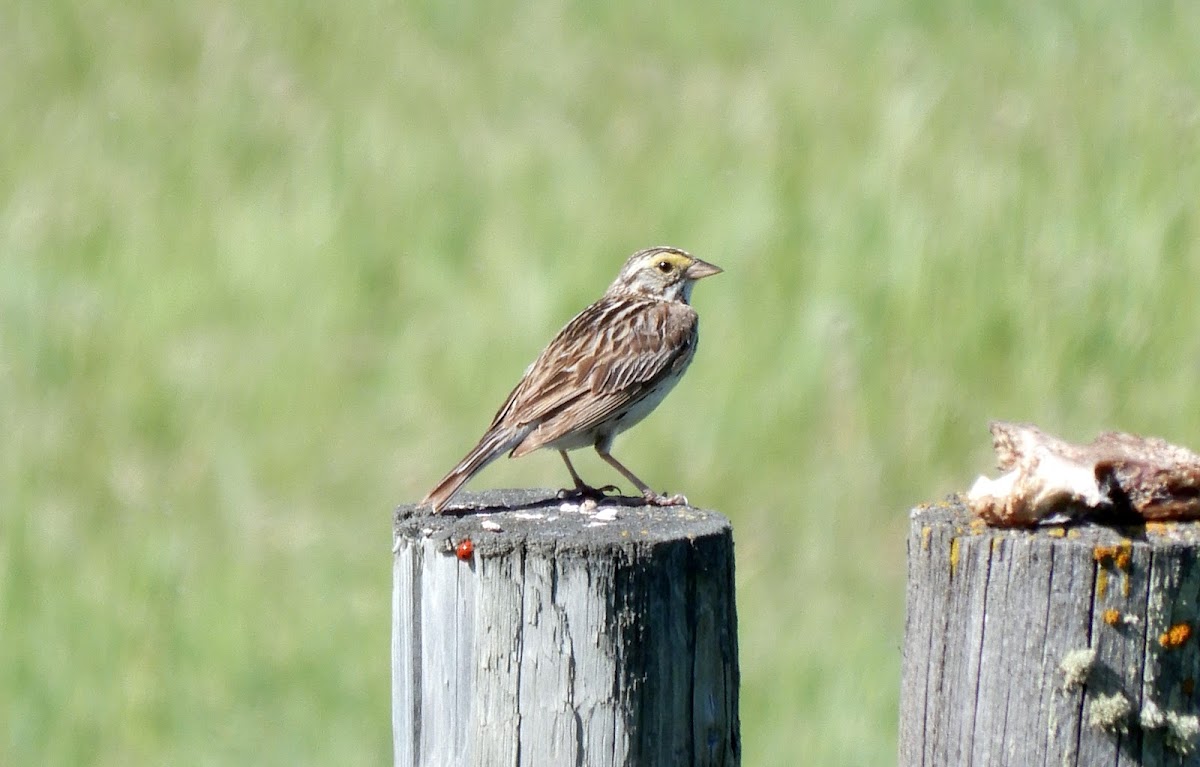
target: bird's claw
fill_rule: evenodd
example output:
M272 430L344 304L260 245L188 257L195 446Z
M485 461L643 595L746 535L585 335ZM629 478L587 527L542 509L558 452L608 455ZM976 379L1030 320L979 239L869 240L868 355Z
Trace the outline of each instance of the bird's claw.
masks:
M616 485L610 484L598 487L593 487L585 485L570 489L563 489L559 491L557 495L560 500L574 499L585 500L601 501L608 497L607 493L615 493L619 494L620 490Z
M688 500L683 494L675 494L669 495L656 493L652 491L649 491L643 495L648 504L659 506L676 506L689 504Z

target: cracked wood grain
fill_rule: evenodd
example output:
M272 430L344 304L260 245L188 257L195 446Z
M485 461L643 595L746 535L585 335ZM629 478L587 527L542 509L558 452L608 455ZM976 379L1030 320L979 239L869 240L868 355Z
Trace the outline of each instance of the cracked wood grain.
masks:
M1200 765L1200 706L1195 685L1200 673L1200 651L1196 636L1200 624L1200 525L1189 522L1155 523L1125 528L1090 525L1012 530L991 528L973 520L960 498L914 510L908 540L908 586L901 694L899 761L902 767L961 765L1044 765L1048 767ZM1064 669L1088 658L1074 686Z
M722 515L689 507L670 508L615 505L616 519L601 524L577 511L566 511L544 491L502 491L462 495L471 512L430 516L413 507L401 507L396 513L393 582L393 726L395 765L406 767L454 765L735 765L739 764L738 675L731 527ZM465 538L471 538L475 553L464 562L452 550Z

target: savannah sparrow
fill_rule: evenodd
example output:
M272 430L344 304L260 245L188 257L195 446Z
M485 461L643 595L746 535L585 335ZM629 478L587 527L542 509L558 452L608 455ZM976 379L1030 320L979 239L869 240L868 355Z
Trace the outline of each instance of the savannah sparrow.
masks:
M698 338L698 315L688 303L695 281L723 270L673 247L653 247L633 253L602 297L571 320L539 355L501 406L480 441L421 502L438 512L475 473L506 452L516 458L546 446L560 452L579 495L600 497L607 488L589 488L574 469L566 451L591 447L640 491L647 502L663 505L686 503L682 496L660 496L609 453L614 436L647 417L681 378L695 354Z

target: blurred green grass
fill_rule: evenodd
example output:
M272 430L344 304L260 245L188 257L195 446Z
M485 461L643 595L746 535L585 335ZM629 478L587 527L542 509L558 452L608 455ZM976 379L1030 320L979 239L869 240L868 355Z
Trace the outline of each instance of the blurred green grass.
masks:
M728 271L696 291L704 342L688 377L657 414L617 444L620 458L654 483L729 514L736 526L746 765L883 765L894 761L907 508L961 488L991 465L987 419L1027 419L1074 438L1121 427L1200 445L1197 407L1200 159L1200 11L1185 3L840 4L833 10L772 1L741 9L706 1L676 8L613 3L199 3L12 0L0 15L0 521L0 764L376 764L390 761L388 646L390 507L419 497L473 442L510 386L552 333L605 287L628 252L656 242L684 246ZM547 454L494 465L474 485L561 485L560 462ZM580 470L608 482L609 469L588 456Z

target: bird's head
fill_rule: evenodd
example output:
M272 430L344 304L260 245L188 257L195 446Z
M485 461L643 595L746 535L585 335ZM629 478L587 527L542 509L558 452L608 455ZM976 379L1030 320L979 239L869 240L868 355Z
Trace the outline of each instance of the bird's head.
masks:
M632 294L675 301L689 302L692 288L697 280L723 272L721 268L694 257L685 251L673 247L659 246L638 251L629 258L610 287L608 293Z

